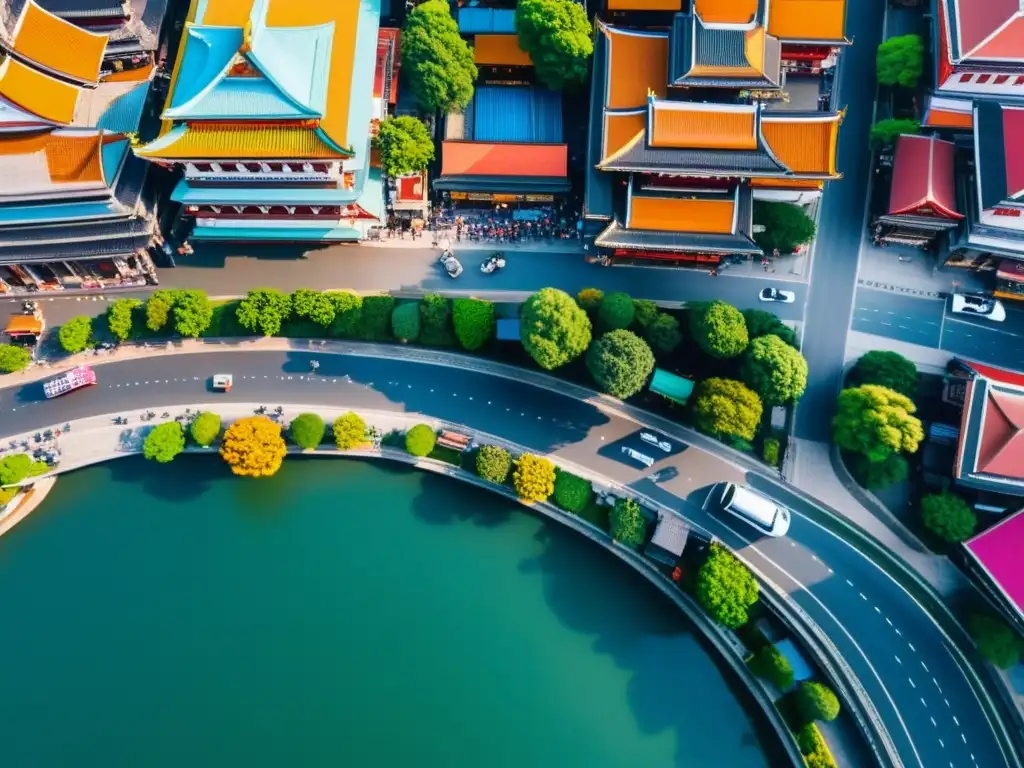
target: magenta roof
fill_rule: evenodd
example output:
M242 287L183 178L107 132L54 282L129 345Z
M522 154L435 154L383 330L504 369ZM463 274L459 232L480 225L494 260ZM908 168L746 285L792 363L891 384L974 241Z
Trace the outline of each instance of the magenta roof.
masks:
M1019 563L1020 553L1024 551L1024 510L1020 510L968 541L965 545L968 551L1012 604L1019 614L1024 615L1024 570Z

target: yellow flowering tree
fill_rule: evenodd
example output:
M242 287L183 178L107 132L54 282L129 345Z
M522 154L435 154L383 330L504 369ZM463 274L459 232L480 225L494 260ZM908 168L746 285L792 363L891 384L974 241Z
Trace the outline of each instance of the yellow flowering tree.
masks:
M545 458L530 454L523 454L515 463L515 470L513 474L514 488L521 500L528 501L545 501L554 493L555 474L555 468L552 462Z
M286 453L286 447L280 425L263 416L258 416L240 419L229 426L224 435L219 453L236 475L252 477L262 477L271 476L278 471Z

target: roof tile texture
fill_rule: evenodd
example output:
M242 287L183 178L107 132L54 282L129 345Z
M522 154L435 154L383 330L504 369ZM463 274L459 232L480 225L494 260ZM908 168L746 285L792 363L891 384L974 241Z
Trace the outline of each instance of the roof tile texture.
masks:
M616 29L606 28L609 41L609 62L608 91L606 107L610 109L622 109L646 105L649 90L653 90L656 96L664 97L667 90L668 64L668 35L653 36L630 33Z
M647 197L632 196L630 202L630 215L626 226L631 229L683 232L729 234L733 233L733 224L735 205L733 198L718 200Z
M24 7L18 20L13 42L13 49L25 57L51 70L68 75L73 79L90 82L97 82L108 39L108 35L89 32L52 14L30 0Z
M726 110L710 108L698 109L676 109L655 102L651 105L652 117L652 133L649 139L650 146L660 148L683 148L752 150L757 148L757 139L755 133L755 112L754 108L741 110Z

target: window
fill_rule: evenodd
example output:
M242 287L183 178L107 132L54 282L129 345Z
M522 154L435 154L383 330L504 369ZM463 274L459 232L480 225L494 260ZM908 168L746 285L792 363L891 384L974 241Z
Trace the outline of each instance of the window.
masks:
M986 83L993 77L989 74L983 74L979 75L976 81L977 84L981 84Z
M1009 79L1009 75L997 75L993 81L993 85L1000 85L1005 83Z

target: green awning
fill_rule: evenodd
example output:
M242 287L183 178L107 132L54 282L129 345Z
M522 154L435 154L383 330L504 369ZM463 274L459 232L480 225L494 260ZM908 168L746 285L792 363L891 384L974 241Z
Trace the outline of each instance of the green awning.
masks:
M686 378L672 374L661 369L655 369L649 389L653 392L682 405L686 404L694 388L694 382Z

